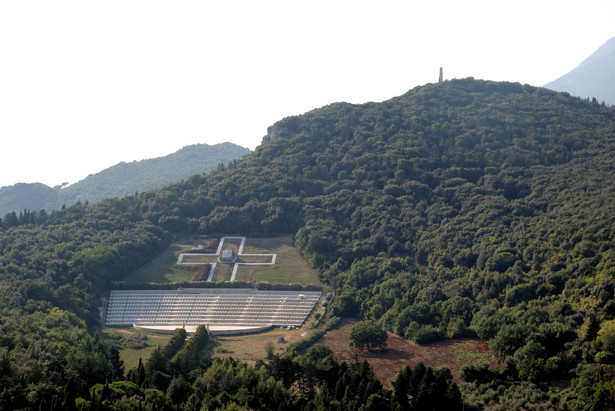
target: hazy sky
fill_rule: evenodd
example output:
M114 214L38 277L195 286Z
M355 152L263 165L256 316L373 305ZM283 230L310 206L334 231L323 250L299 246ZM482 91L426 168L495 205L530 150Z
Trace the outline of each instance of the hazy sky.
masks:
M615 0L417 1L177 1L6 1L0 3L0 186L23 182L41 182L51 186L80 180L117 163L162 156L194 143L213 144L228 141L253 149L259 145L267 127L283 117L302 113L339 100L354 103L386 100L419 85L437 81L440 65L447 79L471 76L482 79L514 81L540 86L570 71L615 34Z

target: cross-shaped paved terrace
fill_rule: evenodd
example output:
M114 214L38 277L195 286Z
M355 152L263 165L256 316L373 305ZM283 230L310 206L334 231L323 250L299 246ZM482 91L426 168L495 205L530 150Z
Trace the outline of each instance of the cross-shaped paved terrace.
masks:
M235 240L239 240L240 242L237 253L237 255L241 260L234 263L233 270L231 276L230 281L235 281L237 270L240 265L274 265L276 262L277 254L244 254L243 251L246 239L246 237L221 237L219 245L216 254L196 253L181 253L178 258L177 265L192 266L199 266L209 263L211 266L207 281L211 282L213 278L214 272L219 261L211 263L205 261L191 262L184 262L184 258L188 257L189 258L215 257L219 259L225 247L224 246L226 240L232 241ZM261 262L264 259L270 260L265 262ZM256 260L256 262L248 262L251 260Z

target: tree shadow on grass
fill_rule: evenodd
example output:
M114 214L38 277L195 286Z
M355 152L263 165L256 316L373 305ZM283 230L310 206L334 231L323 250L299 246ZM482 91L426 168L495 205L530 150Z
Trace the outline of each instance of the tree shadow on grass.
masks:
M181 249L178 245L173 244L166 249L159 255L128 275L125 280L128 283L144 283L148 282L159 283L167 283L172 281L167 277L176 275L179 270L175 264L177 260L177 255Z
M214 339L210 338L205 346L201 351L200 353L206 355L210 355L210 356L214 354L215 350L221 346L220 339L218 336L216 339Z
M371 351L365 350L358 352L360 356L364 358L393 359L401 359L405 360L413 358L414 354L409 352L396 349L392 348L385 348L383 349L372 349Z

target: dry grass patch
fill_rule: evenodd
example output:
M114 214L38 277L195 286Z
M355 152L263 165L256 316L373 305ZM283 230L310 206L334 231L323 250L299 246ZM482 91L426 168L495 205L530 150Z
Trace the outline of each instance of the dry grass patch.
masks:
M282 328L275 328L256 334L251 334L232 336L218 336L212 337L210 350L212 357L222 357L231 356L235 359L247 362L253 362L257 360L265 360L266 356L266 348L269 344L273 345L275 354L283 355L289 343L295 342L303 338L302 334L309 331L308 327L301 327L301 328L289 330ZM286 342L280 343L279 341L281 337Z
M250 362L266 359L266 348L269 344L273 345L275 354L282 355L284 354L288 345L298 341L306 337L305 333L310 333L313 331L310 327L315 321L314 315L318 312L322 313L322 307L318 306L316 310L307 318L301 327L289 330L284 328L276 327L260 333L231 336L215 336L211 338L209 348L209 354L215 357L222 357L231 356L235 359ZM282 337L284 342L279 342Z
M339 361L345 361L350 362L368 360L372 366L376 375L383 384L387 385L400 369L406 366L413 367L420 362L431 367L448 367L451 371L456 382L460 384L459 373L463 365L478 364L488 364L492 366L497 366L497 362L489 349L487 342L476 339L460 339L448 340L432 344L420 345L388 332L387 348L383 350L359 350L349 347L349 337L352 326L359 320L349 319L344 319L338 328L327 333L319 342L330 347Z

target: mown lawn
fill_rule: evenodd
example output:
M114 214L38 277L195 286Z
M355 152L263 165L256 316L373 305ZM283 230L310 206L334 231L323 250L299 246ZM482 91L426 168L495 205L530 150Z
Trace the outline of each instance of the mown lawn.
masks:
M290 235L267 238L247 238L243 253L249 254L277 254L276 264L272 266L240 266L238 270L236 279L243 281L268 282L274 284L300 283L306 285L322 285L318 278L317 274L309 267L304 259L300 255L293 243Z
M177 259L180 253L190 249L188 245L172 244L158 256L140 268L133 272L125 279L126 283L146 283L150 282L157 283L166 283L173 282L190 281L197 272L197 268L189 268L181 267L176 265Z

